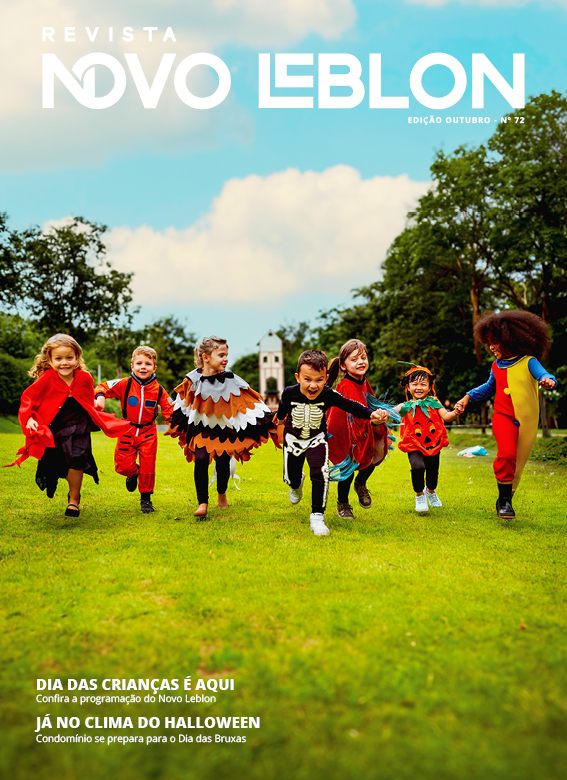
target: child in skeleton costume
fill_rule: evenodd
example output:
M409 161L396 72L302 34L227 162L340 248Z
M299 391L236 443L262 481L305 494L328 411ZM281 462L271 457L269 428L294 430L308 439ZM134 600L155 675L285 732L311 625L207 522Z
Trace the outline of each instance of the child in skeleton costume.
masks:
M93 380L83 361L81 348L74 338L65 334L56 334L46 342L28 374L36 380L23 392L19 414L19 420L26 437L26 443L18 452L19 457L12 465L19 465L31 456L37 458L36 483L41 490L45 490L49 499L54 497L59 479L66 479L69 486L65 516L79 517L80 493L84 474L90 475L98 485L98 469L92 453L90 433L102 429L109 437L119 437L128 429L128 423L94 408Z
M157 449L157 431L155 423L160 407L166 421L169 421L174 404L164 389L156 380L157 352L149 346L143 345L135 349L132 355L130 376L99 384L95 390L95 408L103 411L106 398L117 398L121 401L123 419L128 420L131 427L120 437L115 450L115 471L126 478L126 489L133 493L138 486L140 494L140 505L142 513L149 513L155 511L151 499L155 485L155 472Z
M333 407L338 407L353 416L382 423L388 417L385 411L372 411L358 402L347 399L326 385L328 360L324 352L309 350L300 354L296 376L299 384L288 387L283 391L277 414L278 421L284 423L284 482L290 486L289 497L292 505L301 501L304 476L302 469L306 458L309 465L312 487L312 511L310 517L310 527L315 535L328 535L330 532L323 519L328 495L329 475L326 412Z
M447 411L435 396L434 383L435 376L428 368L414 365L405 375L401 382L406 389L406 400L410 393L412 400L394 407L403 418L400 431L401 438L398 444L400 450L407 453L410 462L412 485L416 495L415 508L417 512L426 512L430 507L442 507L442 503L436 492L439 471L440 451L449 444L444 422L452 421L458 415L458 411Z
M241 461L249 460L251 451L272 438L276 444L277 432L273 419L273 413L265 404L261 396L242 379L226 369L228 362L228 346L226 340L212 336L201 340L195 349L195 359L196 369L188 373L182 384L176 388L177 396L167 435L178 437L188 462L195 462L194 478L199 506L193 515L202 518L206 517L208 506L208 469L211 462L216 460L218 508L228 508L226 493L230 472L230 460L232 456Z
M327 414L327 424L329 436L329 458L331 463L337 466L350 461L349 476L338 478L337 515L344 519L354 519L352 508L349 502L349 491L354 480L354 487L361 508L371 508L372 500L366 484L377 465L381 463L388 453L389 439L387 425L375 426L368 420L355 417L338 407L332 407ZM336 389L340 394L365 406L369 406L368 397L374 398L374 392L365 377L369 364L366 347L364 343L357 339L350 339L342 346L338 357L331 362L327 384L332 387L340 371L344 374ZM354 472L355 468L358 472L355 481Z
M556 385L556 378L545 370L538 360L547 352L550 343L548 327L543 320L530 312L515 310L509 310L498 313L488 312L482 316L475 327L475 334L487 347L496 359L492 366L488 382L471 390L454 406L463 412L469 401L483 401L495 394L492 427L498 447L494 468L499 494L496 504L497 515L501 518L515 518L515 513L512 504L512 496L519 484L524 466L529 456L537 434L539 415L538 382L542 388L553 389Z

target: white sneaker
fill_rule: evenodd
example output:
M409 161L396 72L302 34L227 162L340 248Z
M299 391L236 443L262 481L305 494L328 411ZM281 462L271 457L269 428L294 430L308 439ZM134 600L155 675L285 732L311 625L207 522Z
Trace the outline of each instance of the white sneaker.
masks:
M302 472L301 482L300 486L296 489L290 487L289 494L289 499L292 504L297 504L301 501L303 492L303 485L305 476Z
M426 496L430 506L433 507L443 507L442 503L435 491L434 490L431 494L427 489L424 494Z
M424 494L420 495L416 495L415 506L415 510L418 512L427 512L429 508L426 496Z
M310 518L310 527L313 533L319 536L326 535L330 535L330 530L326 525L324 521L324 515L320 513L311 513Z

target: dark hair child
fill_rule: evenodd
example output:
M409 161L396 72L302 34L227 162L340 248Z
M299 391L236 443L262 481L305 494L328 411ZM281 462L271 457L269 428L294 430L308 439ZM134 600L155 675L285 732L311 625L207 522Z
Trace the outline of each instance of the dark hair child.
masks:
M290 486L289 497L291 504L297 504L301 500L304 477L302 469L306 458L309 465L312 484L312 510L310 516L310 527L315 535L328 535L330 532L323 519L328 495L329 475L326 412L333 407L338 407L357 417L375 420L380 423L385 421L387 413L383 411L371 411L368 407L344 397L326 385L328 360L326 353L316 350L308 350L299 357L296 378L299 383L284 389L277 413L277 420L284 423L284 482Z
M434 385L435 374L424 366L414 366L405 374L400 383L406 390L406 402L395 407L402 417L398 447L403 452L407 453L410 464L412 484L416 497L415 506L416 512L426 512L430 507L441 507L442 503L436 492L438 481L440 455L441 449L449 444L444 422L453 420L457 415L457 411L447 411L435 396ZM412 400L408 400L408 392Z
M339 407L332 407L327 414L327 424L329 436L329 458L332 464L338 467L350 461L350 468L346 469L348 475L337 480L338 493L337 508L337 515L344 519L354 519L349 497L350 488L354 481L354 487L360 506L366 509L372 507L372 499L366 483L376 467L386 457L389 441L387 425L373 426L368 419L354 417ZM374 397L374 392L365 377L369 364L366 345L358 339L349 339L341 348L338 356L330 364L327 383L331 388L341 372L343 376L336 389L341 395L369 407L368 396Z
M523 469L532 449L537 433L539 417L538 383L542 388L551 389L556 386L556 378L545 370L538 359L543 357L549 348L550 342L548 326L541 318L527 311L508 310L499 313L487 312L480 318L475 327L475 333L495 358L488 381L484 384L468 391L454 407L462 412L470 401L483 401L495 395L492 426L498 449L494 465L494 471L498 486L497 515L501 518L515 518L515 513L512 504L512 497L519 484Z

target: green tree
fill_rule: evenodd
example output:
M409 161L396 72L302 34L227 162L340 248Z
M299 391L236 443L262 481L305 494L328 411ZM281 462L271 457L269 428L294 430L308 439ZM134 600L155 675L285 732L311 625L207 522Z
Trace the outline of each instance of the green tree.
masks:
M66 332L81 341L91 338L102 329L110 329L121 321L130 324L133 312L131 308L132 297L131 282L133 274L116 271L105 257L106 249L103 239L106 227L77 217L70 224L44 231L36 227L11 235L11 250L22 271L21 301L32 317L47 333Z

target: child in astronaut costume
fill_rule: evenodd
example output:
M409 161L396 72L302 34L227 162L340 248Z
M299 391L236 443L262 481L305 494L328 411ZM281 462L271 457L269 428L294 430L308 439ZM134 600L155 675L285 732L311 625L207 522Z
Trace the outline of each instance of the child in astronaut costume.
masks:
M277 421L284 424L284 482L290 486L289 497L292 505L301 501L304 476L302 469L306 458L309 465L312 485L312 509L310 517L310 527L315 535L329 535L330 531L324 521L324 513L327 501L329 482L329 458L326 413L331 407L337 407L357 417L372 420L382 424L387 418L387 412L379 410L375 412L359 403L345 398L337 392L326 386L328 361L326 354L316 350L309 350L300 354L296 376L298 384L285 388L277 412Z
M115 471L126 478L126 488L130 493L139 488L141 512L147 513L155 511L151 499L154 490L157 447L157 431L155 421L160 407L167 422L170 418L173 407L173 403L167 392L157 381L155 373L157 366L157 352L152 348L143 344L135 349L132 355L131 376L102 383L95 388L95 408L103 411L106 398L117 398L121 401L123 419L128 420L131 426L121 436L115 448Z

